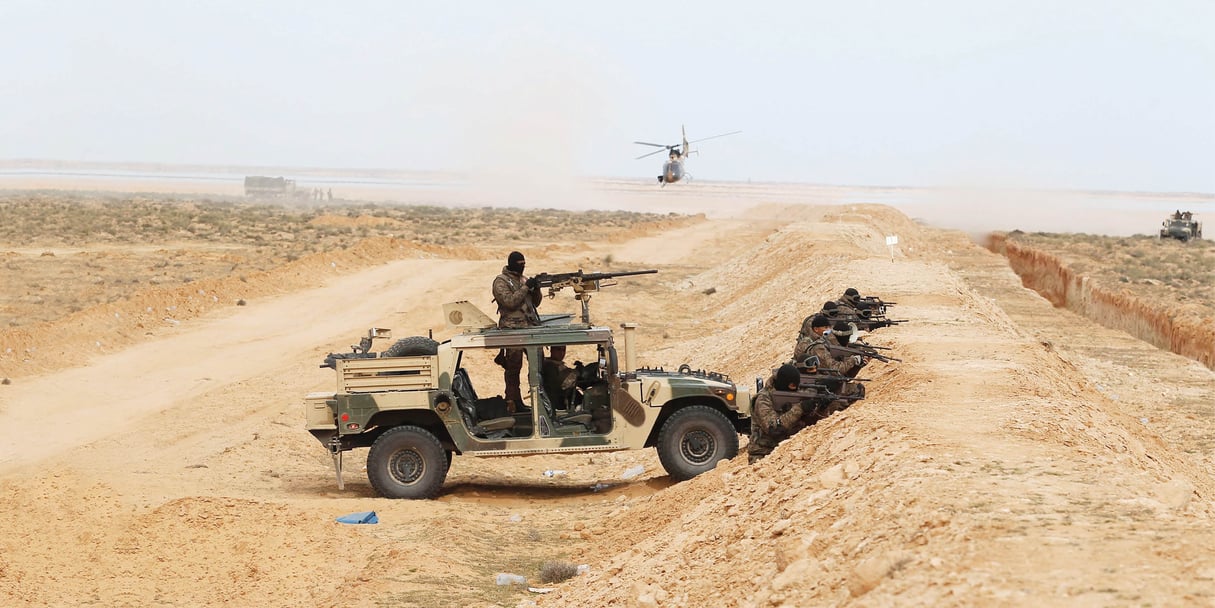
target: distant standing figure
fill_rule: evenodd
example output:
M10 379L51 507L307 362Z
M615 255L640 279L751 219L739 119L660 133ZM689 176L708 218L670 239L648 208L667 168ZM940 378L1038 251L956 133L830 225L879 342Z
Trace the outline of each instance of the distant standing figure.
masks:
M332 201L333 199L333 195L332 190L330 187L327 191L327 195L328 201Z
M498 324L499 329L522 328L541 325L536 308L543 297L535 278L525 278L523 274L525 267L525 259L523 254L517 251L509 253L507 264L493 282L492 291L500 317ZM513 412L522 407L524 403L521 394L520 377L524 356L524 350L517 348L505 348L500 354L498 363L504 368L504 389L509 411Z

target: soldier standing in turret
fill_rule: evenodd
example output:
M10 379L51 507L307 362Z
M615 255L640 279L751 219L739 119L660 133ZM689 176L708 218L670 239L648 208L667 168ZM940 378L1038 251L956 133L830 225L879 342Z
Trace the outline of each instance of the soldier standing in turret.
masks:
M516 250L509 254L506 266L502 269L502 273L495 278L492 285L492 291L500 317L498 324L499 329L516 328L523 328L540 325L540 320L536 309L542 298L542 294L535 278L525 278L523 274L525 263L524 255ZM508 409L512 413L523 407L524 402L521 396L520 377L524 356L524 350L517 348L506 348L495 361L504 368L504 391Z

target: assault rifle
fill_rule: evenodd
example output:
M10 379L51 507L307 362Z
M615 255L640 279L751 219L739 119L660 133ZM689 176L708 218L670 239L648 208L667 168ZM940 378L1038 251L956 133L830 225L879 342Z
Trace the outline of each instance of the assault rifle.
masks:
M773 408L781 412L787 412L791 406L801 402L803 410L802 421L807 425L811 425L835 411L845 409L853 403L863 399L865 394L863 389L852 395L843 395L831 390L827 386L809 378L807 374L803 374L798 391L786 391L776 390L772 391L772 398Z
M799 388L808 389L824 388L831 393L840 393L847 382L868 382L869 378L858 378L849 375L834 370L822 368L811 372L802 372ZM864 397L863 384L859 394Z
M863 344L857 344L853 347L847 347L839 345L826 344L829 351L833 354L840 353L850 355L859 355L863 357L875 359L885 362L895 361L896 362L902 362L902 360L897 358L884 355L877 351L872 345Z
M874 311L881 315L885 315L887 307L897 304L896 302L887 302L876 296L866 296L858 298L858 309Z
M854 324L857 329L867 331L871 331L878 328L891 326L907 322L907 320L901 320L889 319L880 314L876 315L850 315L830 314L820 313L825 315L829 321L833 324L838 321L843 321Z
M619 277L658 273L656 269L610 273L584 273L580 268L578 271L566 273L541 273L536 275L529 280L529 287L533 280L536 288L547 288L549 297L554 297L557 292L567 287L573 288L575 294L575 298L581 302L582 308L582 323L589 325L589 306L590 292L599 291L601 287L607 287L617 284L612 279Z
M860 378L850 377L840 372L831 369L818 367L819 363L817 356L811 356L802 361L793 363L799 369L799 383L797 392L776 390L777 393L785 393L787 397L796 394L802 399L820 400L826 402L838 399L853 401L863 399L865 394L862 383L857 393L846 395L841 394L845 383L852 382L860 383L869 381L869 378ZM764 389L764 383L757 377L757 392ZM774 371L769 379L770 383L775 377Z
M871 331L878 328L890 326L908 322L905 320L896 320L888 319L884 318L862 318L855 321L859 329L862 329L866 331Z

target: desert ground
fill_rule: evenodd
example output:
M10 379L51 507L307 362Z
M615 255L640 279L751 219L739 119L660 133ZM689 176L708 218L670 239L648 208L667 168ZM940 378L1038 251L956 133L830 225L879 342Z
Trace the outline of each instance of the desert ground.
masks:
M1198 363L1050 304L961 226L937 227L889 204L841 201L829 188L809 197L789 186L693 184L683 189L608 191L598 199L630 213L605 216L460 208L433 221L458 220L440 240L414 216L389 216L375 204L288 218L254 232L219 230L221 215L162 232L120 213L110 223L43 231L37 221L3 234L4 325L0 331L0 418L10 431L0 446L0 604L7 606L1084 606L1215 605L1215 411L1215 373ZM743 454L690 481L672 484L652 451L488 459L456 456L442 494L433 502L377 499L359 466L364 449L347 456L346 489L338 491L328 453L303 428L303 395L333 388L333 371L317 367L329 351L343 351L371 326L392 328L395 335L449 336L438 305L466 299L492 313L488 286L512 248L528 254L528 270L656 268L660 274L627 280L594 296L592 318L606 327L637 321L639 365L693 365L751 384L788 357L803 318L849 287L896 302L892 315L909 322L873 332L868 341L891 348L902 363L870 364L868 399L797 434L753 467ZM145 217L188 206L196 221L210 208L184 187L177 196L9 191L1 197L9 226L30 209L139 204ZM1129 212L1117 235L1148 231L1158 223L1156 209ZM587 565L586 572L559 583L540 580L545 562ZM376 525L337 524L336 516L375 510ZM541 312L575 311L577 302L559 297L543 302ZM542 217L554 228L522 235L519 223ZM498 586L497 573L521 574L529 586ZM622 472L640 465L644 474L625 480Z

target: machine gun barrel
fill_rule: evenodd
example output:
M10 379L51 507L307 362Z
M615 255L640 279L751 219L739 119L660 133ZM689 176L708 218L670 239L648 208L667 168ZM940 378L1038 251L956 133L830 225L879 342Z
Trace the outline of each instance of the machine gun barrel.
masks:
M649 270L630 271L611 273L586 273L582 270L566 273L542 273L535 275L536 284L540 287L560 288L567 285L582 284L619 277L658 273L657 269L647 269Z
M590 325L588 302L591 296L589 292L598 291L601 287L614 286L615 282L603 283L601 282L619 277L658 273L657 269L603 273L586 273L580 269L578 271L566 273L540 273L531 278L536 288L547 287L549 296L554 297L556 292L566 287L572 287L575 292L575 298L582 303L582 323Z

